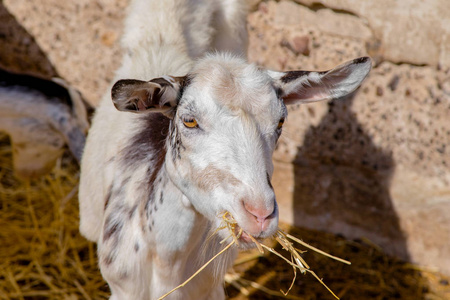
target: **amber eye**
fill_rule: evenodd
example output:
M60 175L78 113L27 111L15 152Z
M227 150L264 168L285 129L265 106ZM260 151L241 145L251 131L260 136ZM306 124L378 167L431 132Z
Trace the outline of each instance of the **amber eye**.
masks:
M281 129L285 121L285 118L281 118L279 121L277 128L277 129Z
M190 118L191 117L187 118L183 118L183 122L186 127L190 128L194 128L198 126L198 124L195 118Z

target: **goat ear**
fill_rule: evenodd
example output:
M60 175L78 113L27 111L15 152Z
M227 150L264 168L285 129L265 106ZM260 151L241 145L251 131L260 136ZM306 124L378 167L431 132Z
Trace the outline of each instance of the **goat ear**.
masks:
M173 109L177 105L183 85L185 81L185 77L181 77L163 76L165 77L156 78L149 81L145 81L130 79L118 80L111 89L112 100L116 108L120 111L142 112L146 111L167 113Z
M304 71L274 72L269 70L269 75L275 80L275 84L281 91L280 95L286 104L306 103L319 101L339 98L348 95L357 89L368 74L371 68L371 59L368 57L362 57L338 66L331 70L322 72Z

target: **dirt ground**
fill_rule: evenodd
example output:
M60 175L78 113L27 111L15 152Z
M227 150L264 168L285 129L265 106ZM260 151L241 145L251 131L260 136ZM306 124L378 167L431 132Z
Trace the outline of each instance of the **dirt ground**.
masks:
M0 299L108 299L109 291L98 270L94 245L81 237L78 231L78 214L77 187L79 176L78 166L67 153L50 174L36 180L22 181L14 177L12 170L11 148L7 137L0 135ZM342 299L450 299L450 277L386 256L381 249L367 240L347 240L338 236L282 225L284 230L312 245L332 254L352 262L351 266L332 260L310 250L303 254L303 258L323 281ZM291 284L294 275L292 267L273 254L259 255L256 250L240 254L231 273L227 276L226 293L229 299L283 299L279 289L286 291ZM304 275L299 273L287 299L335 299L324 286L308 273ZM275 250L283 251L278 245Z

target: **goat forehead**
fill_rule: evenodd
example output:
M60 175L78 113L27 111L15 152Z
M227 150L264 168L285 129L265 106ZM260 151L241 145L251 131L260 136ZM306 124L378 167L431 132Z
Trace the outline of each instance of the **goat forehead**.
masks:
M220 55L215 56L210 56L199 62L193 70L193 84L203 97L203 101L214 101L217 105L227 108L232 111L243 111L248 114L259 115L265 112L270 112L279 106L275 91L273 87L271 78L264 72L253 65L249 64L238 58Z

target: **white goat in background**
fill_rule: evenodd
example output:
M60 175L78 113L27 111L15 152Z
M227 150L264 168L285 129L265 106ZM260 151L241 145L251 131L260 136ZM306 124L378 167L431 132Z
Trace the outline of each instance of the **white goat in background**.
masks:
M250 235L258 239L271 236L278 227L278 210L274 192L270 182L273 170L271 157L287 114L286 105L341 97L353 92L367 75L371 67L370 58L359 58L327 72L292 71L284 73L263 70L230 54L217 53L204 55L207 51L215 49L243 55L246 47L245 11L240 1L136 0L131 5L122 42L125 49L122 67L118 70L111 97L106 95L96 113L83 156L80 189L80 232L89 239L97 242L100 268L112 291L112 299L156 299L181 283L223 247L217 242L228 236L228 232L220 231L217 239L205 240L222 222L221 215L229 211L243 230L239 245L244 248L251 245ZM222 283L226 269L231 265L237 249L232 249L209 266L183 288L169 295L168 299L225 299Z
M89 126L88 118L91 108L78 91L60 78L49 80L25 74L13 73L6 70L0 69L0 131L4 131L10 136L13 152L13 162L15 174L20 177L25 178L38 177L50 171L64 150L64 145L67 145L75 158L80 161L83 148L85 144L85 139Z

